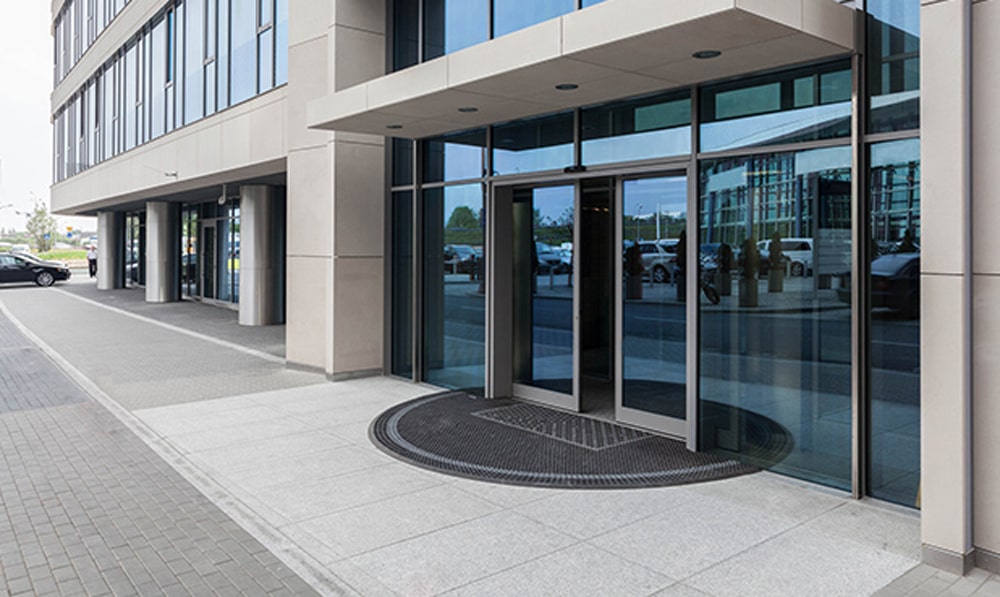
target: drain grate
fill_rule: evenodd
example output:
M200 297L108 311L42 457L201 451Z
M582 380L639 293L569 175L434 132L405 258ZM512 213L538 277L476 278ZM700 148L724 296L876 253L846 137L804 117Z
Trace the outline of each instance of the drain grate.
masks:
M488 420L514 428L590 450L598 451L654 437L649 434L607 422L580 416L530 404L516 404L514 405L473 412L473 416Z

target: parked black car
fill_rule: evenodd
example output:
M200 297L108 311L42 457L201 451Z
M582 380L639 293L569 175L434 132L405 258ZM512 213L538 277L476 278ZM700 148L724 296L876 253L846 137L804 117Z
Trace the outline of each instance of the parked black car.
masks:
M6 253L0 255L0 283L33 282L40 286L50 286L57 281L68 280L71 275L70 271L64 264L40 260L32 255L24 253Z
M910 318L918 318L920 313L920 253L893 253L876 258L871 264L871 308L887 308L897 311ZM838 297L842 302L850 303L850 283L847 275L838 292Z

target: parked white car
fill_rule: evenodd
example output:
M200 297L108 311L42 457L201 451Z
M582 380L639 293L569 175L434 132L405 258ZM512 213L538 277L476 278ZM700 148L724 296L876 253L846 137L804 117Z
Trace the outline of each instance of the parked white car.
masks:
M813 238L806 238L793 237L781 239L782 253L788 266L788 271L791 276L802 276L811 275L813 267ZM762 240L757 243L761 264L769 259L769 250L770 240Z

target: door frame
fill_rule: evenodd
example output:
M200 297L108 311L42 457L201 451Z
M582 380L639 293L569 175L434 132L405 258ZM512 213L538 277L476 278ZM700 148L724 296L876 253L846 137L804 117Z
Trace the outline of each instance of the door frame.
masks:
M690 167L650 172L617 175L613 210L616 214L615 241L617 247L624 247L624 227L622 221L624 201L624 183L628 180L634 180L671 177L675 178L684 177L686 182L687 233L688 245L685 272L695 272L695 277L687 282L685 292L685 400L686 406L685 419L679 419L623 406L624 359L622 344L624 327L622 306L624 297L623 284L624 265L622 258L615 261L614 332L615 376L615 419L619 422L652 430L687 442L688 448L694 450L696 445L698 383L697 354L698 338L699 262L697 187Z
M537 181L490 185L487 236L488 269L491 274L487 276L487 397L513 396L576 412L580 411L579 283L578 278L580 256L577 250L580 233L580 183L578 179L559 178ZM568 394L513 382L513 300L512 292L513 280L512 206L516 190L559 186L573 186L574 229L573 233L572 310L572 392Z

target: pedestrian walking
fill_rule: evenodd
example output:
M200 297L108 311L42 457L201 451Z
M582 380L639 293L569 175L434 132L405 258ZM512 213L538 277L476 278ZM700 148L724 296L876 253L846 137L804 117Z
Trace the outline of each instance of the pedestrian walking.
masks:
M89 278L95 278L97 274L97 261L98 255L96 246L91 245L88 249L87 253L87 257L89 270Z

